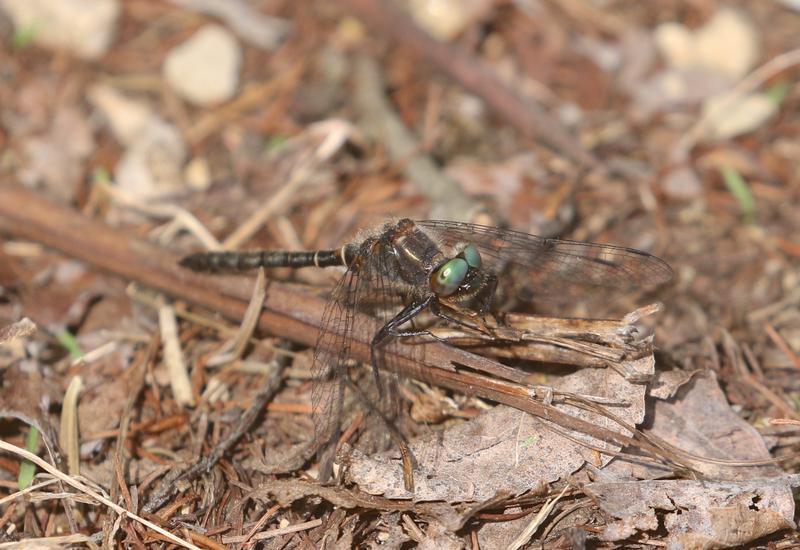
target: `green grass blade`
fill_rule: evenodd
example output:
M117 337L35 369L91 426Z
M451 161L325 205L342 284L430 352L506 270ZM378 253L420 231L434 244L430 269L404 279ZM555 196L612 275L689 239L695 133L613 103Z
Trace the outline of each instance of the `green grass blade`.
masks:
M18 486L21 491L31 485L36 471L36 467L31 461L23 460L20 467L18 478ZM26 439L26 450L32 453L37 453L39 442L39 433L37 428L33 426L30 426Z

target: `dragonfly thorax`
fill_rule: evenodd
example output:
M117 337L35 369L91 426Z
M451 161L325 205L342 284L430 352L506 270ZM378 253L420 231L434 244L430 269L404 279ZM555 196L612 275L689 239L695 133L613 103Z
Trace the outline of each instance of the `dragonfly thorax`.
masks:
M397 274L406 283L416 288L427 288L430 274L447 259L438 244L424 231L411 220L404 219L397 223L387 234L386 242L384 244L388 251Z

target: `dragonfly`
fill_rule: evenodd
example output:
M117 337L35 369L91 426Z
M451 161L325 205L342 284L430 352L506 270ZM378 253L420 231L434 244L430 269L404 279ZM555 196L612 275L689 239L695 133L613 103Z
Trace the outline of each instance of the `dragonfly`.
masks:
M389 411L397 405L381 405L396 402L396 381L392 378L394 349L413 338L435 337L421 321L423 314L446 323L481 329L494 304L499 282L511 269L522 273L535 287L552 288L552 283L561 281L582 286L629 290L660 285L672 279L674 273L666 261L646 252L627 247L547 238L502 228L453 221L400 219L386 223L357 240L335 249L310 251L278 251L272 250L205 252L188 255L179 262L185 267L200 272L225 272L267 268L339 267L345 269L324 309L312 364L312 413L315 429L314 440L322 450L334 447L339 437L344 414L345 392L347 388L386 426L388 434L401 452L405 488L413 493L413 462L404 434L393 425ZM355 362L351 345L355 334L369 334L371 374L355 382L350 373ZM320 479L325 482L331 475L333 460L320 460Z

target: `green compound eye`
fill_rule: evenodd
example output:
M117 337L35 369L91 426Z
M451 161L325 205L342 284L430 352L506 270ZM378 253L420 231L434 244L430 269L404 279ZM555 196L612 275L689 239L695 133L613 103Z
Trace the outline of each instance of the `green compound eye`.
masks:
M475 246L471 245L467 245L461 253L469 266L473 268L480 268L482 264L482 259L479 252Z
M454 258L447 262L435 271L431 276L430 284L433 290L436 294L443 296L448 296L454 293L458 289L467 273L469 268L468 262L460 258Z

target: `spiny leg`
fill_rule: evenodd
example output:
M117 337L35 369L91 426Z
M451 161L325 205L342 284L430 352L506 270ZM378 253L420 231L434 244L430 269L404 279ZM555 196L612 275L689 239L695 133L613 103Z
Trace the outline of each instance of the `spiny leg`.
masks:
M437 317L450 323L457 326L476 331L489 337L494 340L495 339L495 335L486 321L485 314L480 319L480 323L471 323L461 318L451 315L446 311L437 303L432 303L430 306L430 312ZM444 340L446 343L446 340L439 338L440 341Z
M378 391L379 399L384 399L384 390L380 378L378 365L380 361L379 356L382 347L392 338L431 335L428 330L400 330L400 326L412 320L429 306L435 299L435 295L430 295L420 300L416 300L406 306L382 327L374 336L370 345L370 360L376 387ZM375 411L384 421L389 431L390 436L401 453L403 464L403 473L405 489L413 493L413 457L405 439L396 427L379 411ZM370 404L370 410L376 410ZM358 395L364 394L357 390Z
M387 343L391 338L402 337L408 337L426 335L432 335L428 330L400 330L399 327L405 323L411 320L427 308L435 299L435 295L430 295L421 300L414 301L407 305L383 326L377 332L372 339L370 346L370 361L376 386L379 394L379 398L383 398L383 390L380 380L378 369L378 357L379 349Z

